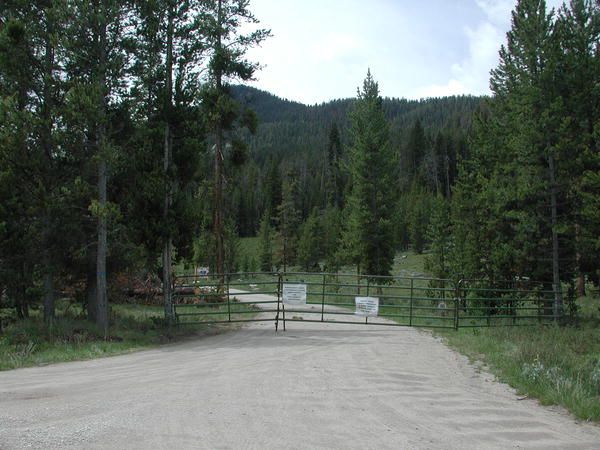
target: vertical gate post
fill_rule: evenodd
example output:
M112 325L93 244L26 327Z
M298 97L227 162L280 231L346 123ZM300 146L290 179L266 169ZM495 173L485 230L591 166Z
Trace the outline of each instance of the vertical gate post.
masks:
M459 312L460 296L460 291L463 280L461 279L456 283L455 288L455 296L454 300L455 314L455 330L459 330L459 318L460 310Z
M228 321L231 322L231 307L230 300L229 281L229 276L227 276L226 279L227 300L228 314Z
M283 280L283 274L279 272L279 285L280 287L281 305L282 310L283 328L284 333L286 330L286 323L285 304L283 300L282 293L283 286L282 288Z
M175 288L176 284L176 274L172 272L172 283L171 287L172 297L170 304L170 314L167 318L168 324L170 328L176 321L178 327L178 321L176 317L176 307L175 305L178 300L178 296L177 292Z
M277 272L277 309L275 321L275 327L276 333L278 330L278 326L280 311L282 285L281 274Z
M538 323L542 323L542 315L544 312L542 308L542 306L544 303L542 300L542 293L541 293L538 291L536 295L537 295L536 303L538 310ZM542 285L542 289L544 288Z
M366 295L368 298L369 294L370 280L371 279L367 278ZM365 324L368 324L368 316L365 316Z
M512 286L512 299L510 300L509 307L510 314L512 315L512 320L514 326L517 322L517 316L519 305L518 306L519 298L519 289L514 280L511 284ZM527 315L531 314L528 311L526 314Z
M325 288L326 276L327 275L323 274L322 281L322 293L321 318L321 322L325 321L324 320L324 306Z
M412 326L413 310L413 297L414 283L414 279L410 277L410 291L409 310L409 326Z

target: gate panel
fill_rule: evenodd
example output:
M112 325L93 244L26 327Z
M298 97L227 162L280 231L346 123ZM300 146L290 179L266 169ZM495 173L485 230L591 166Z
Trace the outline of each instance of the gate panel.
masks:
M307 307L290 306L283 304L283 316L286 321L328 322L356 324L360 323L390 326L420 326L434 328L456 328L456 312L455 287L446 280L427 278L411 278L318 273L284 273L282 277L282 283L304 283L307 287ZM379 312L376 317L361 317L356 314L355 298L364 296L378 298Z
M237 273L225 275L223 284L217 277L189 276L180 276L175 279L173 308L177 324L181 325L203 323L217 323L271 321L276 321L279 310L279 274L273 273ZM259 313L267 313L271 317L258 316Z

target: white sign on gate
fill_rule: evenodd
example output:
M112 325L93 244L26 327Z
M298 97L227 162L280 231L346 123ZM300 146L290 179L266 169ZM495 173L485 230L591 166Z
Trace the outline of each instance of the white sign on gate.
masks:
M379 298L373 297L355 297L355 304L356 306L355 315L367 317L375 317L378 315L379 303Z
M290 284L284 283L282 287L283 301L284 304L297 305L305 305L307 297L307 284Z

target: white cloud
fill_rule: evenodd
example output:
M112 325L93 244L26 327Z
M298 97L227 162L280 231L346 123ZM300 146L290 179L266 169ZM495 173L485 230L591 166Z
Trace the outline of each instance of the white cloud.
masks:
M503 38L503 34L500 30L489 23L482 23L476 29L466 28L465 30L469 43L469 57L460 64L453 66L452 72L467 88L471 92L483 93L487 92L489 81L489 71L498 64L498 50Z
M473 94L489 94L489 71L497 65L499 45L502 39L502 32L489 22L483 22L474 29L465 26L464 32L467 38L468 46L468 56L461 61L451 65L450 72L453 77L445 84L435 84L423 87L417 90L417 97L428 97L448 95Z
M477 5L485 14L487 18L492 24L506 28L510 26L511 15L510 14L515 5L515 0L476 0Z
M455 79L451 79L447 84L443 85L434 84L418 89L414 97L419 98L441 97L455 95L461 95L469 93L469 92L461 82Z
M265 26L273 30L273 36L260 47L249 52L248 57L265 65L265 69L258 73L254 85L286 98L312 103L354 95L369 67L380 85L383 95L413 98L466 94L489 94L489 73L498 63L498 51L511 25L511 12L518 0L430 0L419 3L412 0L373 0L366 8L363 0L252 0L252 9ZM547 0L548 8L558 6L563 0Z
M506 30L510 29L511 23L511 11L516 7L516 0L476 0L477 5L486 15L489 21L495 25L497 25ZM546 8L548 12L553 8L558 9L564 2L568 3L568 0L546 0Z
M365 46L356 37L345 33L329 33L317 42L313 50L317 62L329 62L351 56L355 57L357 52L359 52Z

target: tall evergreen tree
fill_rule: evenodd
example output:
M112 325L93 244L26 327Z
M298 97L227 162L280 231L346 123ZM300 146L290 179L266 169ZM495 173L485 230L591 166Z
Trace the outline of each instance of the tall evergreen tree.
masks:
M428 143L427 142L427 137L420 118L415 121L410 131L408 140L400 156L400 165L401 177L404 181L403 186L404 190L412 185L414 181L422 183L421 170L421 164L427 152Z
M335 207L329 207L324 210L320 218L321 223L320 227L322 231L321 243L322 249L322 254L324 261L324 270L327 272L337 272L341 265L341 258L340 249L342 233L342 214L341 210Z
M382 106L378 85L374 80L369 71L362 87L358 92L358 98L354 109L351 114L353 143L349 155L349 165L352 188L348 205L349 225L346 229L345 247L359 249L363 255L354 253L355 261L364 261L364 272L370 275L389 275L392 267L394 255L394 241L392 221L393 207L395 201L393 177L394 169L393 153L389 141L389 130Z
M90 2L80 0L68 3L70 19L67 32L72 36L66 48L67 56L66 66L70 85L68 103L71 119L70 126L79 133L82 138L81 145L91 152L95 162L96 178L96 198L91 201L90 210L96 218L96 297L93 304L88 304L88 309L98 325L107 335L109 326L107 286L108 223L112 213L117 209L115 203L108 201L109 170L116 157L117 147L113 138L116 130L114 118L124 98L127 45L124 36L129 25L128 4L114 0L97 0Z
M298 240L297 261L303 271L320 271L319 263L323 254L322 253L321 239L319 238L323 235L320 225L318 210L315 208L300 228Z
M202 124L197 112L199 89L199 73L204 47L201 16L201 2L194 0L179 2L172 0L155 0L136 3L136 12L139 18L136 29L139 39L135 48L136 58L133 70L135 85L132 93L138 106L138 113L146 131L139 145L162 148L162 181L164 185L162 195L162 264L163 298L166 317L171 319L172 313L171 270L173 262L173 242L178 228L173 211L174 204L181 203L180 199L197 171L197 155L200 151L197 133L186 123L186 119L194 120L193 128L202 131ZM157 154L156 150L147 147L145 150ZM175 164L185 159L185 165ZM193 153L188 150L193 147ZM181 219L181 212L177 216Z
M269 211L266 210L261 220L259 233L260 241L260 253L259 257L260 263L260 270L266 272L271 272L273 269L273 260L272 237L271 219Z
M29 2L17 0L5 2L0 10L0 98L2 102L3 119L0 124L4 138L14 141L11 145L0 150L0 163L11 177L4 178L13 184L4 192L12 192L17 197L23 194L16 191L23 190L27 192L22 198L23 203L22 218L8 221L11 226L27 218L28 239L24 244L37 250L32 254L22 251L18 257L13 251L4 255L21 260L12 265L20 272L20 277L27 286L38 284L37 280L27 278L37 273L41 273L41 281L45 322L52 323L54 316L54 296L56 279L62 268L63 251L62 247L67 246L67 239L59 233L64 228L65 212L65 183L74 173L66 163L70 156L61 139L64 135L64 106L63 101L65 92L64 53L66 34L62 24L68 15L67 2ZM20 233L15 229L9 241L13 244ZM30 256L35 256L31 261L25 262Z
M600 223L584 212L593 210L587 202L594 199L594 195L600 195L600 191L594 191L594 183L589 183L600 170L599 161L597 156L600 151L600 139L597 127L600 116L600 17L600 4L591 0L574 0L559 9L553 39L553 50L556 54L553 66L553 81L556 86L555 95L562 100L555 103L555 114L559 116L560 122L556 145L558 178L563 191L568 208L562 207L560 212L563 216L567 215L571 224L568 235L571 241L575 259L574 269L577 280L577 292L579 296L585 295L585 274L597 280L595 272L598 268L599 253L593 242L600 232Z
M335 121L330 128L328 139L327 155L325 175L325 204L334 206L338 208L343 208L343 197L344 189L342 173L342 166L341 162L342 158L342 147L340 134L338 126Z
M297 207L297 199L298 195L297 188L297 183L293 173L288 173L282 183L282 200L277 209L277 222L279 247L278 251L279 255L279 262L283 267L284 273L291 264L295 261L297 246L297 240L298 228L300 224L300 213Z
M425 270L432 274L435 278L447 279L450 275L450 260L449 256L451 245L451 227L449 206L447 201L439 194L433 202L432 209L431 220L427 229L427 237L430 243L431 253L425 258Z
M213 226L216 246L216 274L224 274L224 230L224 201L223 196L224 166L228 134L233 158L236 162L242 160L245 149L242 141L230 135L239 125L248 127L251 131L255 131L256 125L255 118L248 110L241 113L239 103L235 101L228 86L230 80L250 80L259 66L244 58L249 48L258 45L269 36L270 30L259 29L247 34L242 33L241 26L246 23L255 24L259 22L248 8L250 0L203 0L204 10L202 18L205 28L207 50L210 55L209 68L209 78L204 95L204 101L207 117L207 122L214 136Z

